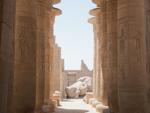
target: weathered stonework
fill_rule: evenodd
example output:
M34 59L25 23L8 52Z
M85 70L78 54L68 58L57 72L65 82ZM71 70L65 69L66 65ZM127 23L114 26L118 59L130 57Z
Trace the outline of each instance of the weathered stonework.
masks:
M15 33L15 62L14 66L15 70L14 75L13 97L13 101L14 100L12 104L13 105L13 109L12 113L23 113L27 112L31 113L34 112L36 91L35 89L36 87L36 78L36 64L35 66L36 60L36 15L36 2L32 0L18 0L20 1L16 1L16 14ZM28 4L29 2L30 4L30 5ZM33 8L34 6L34 10Z
M93 80L99 79L98 81L102 81L99 86L95 80L94 94L96 99L100 98L99 99L103 104L108 105L111 112L118 113L138 113L142 112L147 112L147 93L149 96L147 82L147 75L149 68L149 64L150 63L146 63L146 47L147 45L147 58L149 58L148 45L149 45L148 36L148 26L148 22L149 18L147 13L149 12L149 2L147 1L145 2L141 0L135 1L130 2L126 0L107 0L107 2L104 0L91 0L99 6L101 11L100 11L99 15L95 13L96 9L90 12L95 18L94 26L98 25L97 30L99 31L98 35L99 43L97 43L99 47L99 53L97 50L97 56L94 57L96 61L96 57L100 60L98 65L99 69L95 68L98 66L95 66L94 71L94 76ZM144 22L145 16L146 18L147 26L145 26ZM146 3L147 8L145 8L146 13L144 13L144 9L145 5ZM146 38L145 38L145 27L147 31L146 34ZM138 106L141 102L142 104L139 108ZM96 72L98 73L99 70L101 72L97 75ZM146 64L147 64L147 73L146 70ZM94 31L96 31L95 28L97 27L94 27ZM99 78L96 76L102 76ZM100 92L100 96L98 93L96 92ZM97 15L99 18L96 19ZM100 24L97 23L99 20Z
M49 0L45 1L41 0L0 0L0 113L41 113L41 109L45 104L50 108L49 112L53 111L53 106L50 98L53 93L57 90L63 93L65 86L64 84L68 82L66 79L64 71L64 62L61 58L61 51L55 42L53 30L55 21L55 17L61 14L60 10L52 6L61 0ZM109 108L111 113L150 113L149 105L150 105L150 51L150 40L149 36L150 30L149 28L150 22L149 12L150 8L150 4L149 0L92 0L98 7L89 12L93 17L88 21L93 24L94 38L94 66L93 91L88 98L94 97L96 99L89 99L89 102L96 108L98 112L103 112ZM81 70L76 73L86 75L88 74L87 69L83 63ZM69 81L69 86L75 81ZM71 71L71 75L75 71Z
M100 62L99 55L99 28L100 22L98 18L99 18L100 9L98 8L96 8L92 10L91 9L90 13L92 16L96 16L94 17L93 17L87 21L93 25L94 39L94 46L95 44L94 51L94 57L95 55L94 59L94 63L93 78L93 97L98 100L100 101L102 100L101 97L101 92L103 91L100 91L101 87L100 83L101 85L100 76L101 78L100 74L101 76L100 72L102 70L98 67L100 66L99 60Z
M11 109L13 86L14 68L14 46L15 42L14 38L15 38L14 32L15 16L15 0L1 0L0 3L0 113L9 113Z
M150 83L150 1L149 0L145 0L145 10L146 18L145 16L146 22L145 26L146 24L146 46L147 60L147 69L148 79L148 83ZM148 99L148 107L150 104L150 85L148 85L148 95L147 93ZM148 113L150 113L150 108L148 108Z
M50 77L51 75L50 80L50 92L49 96L51 97L56 90L60 91L60 79L61 71L60 73L61 63L61 53L60 48L56 45L55 40L54 34L53 32L53 28L56 16L59 16L61 14L61 10L57 8L53 7L51 9L51 26L52 24L51 31L51 40L50 44L51 42L50 50L51 54L50 56L51 60L50 65ZM53 1L53 5L54 4L58 3L58 1Z
M45 86L45 81L46 83L45 78L46 78L45 75L46 71L45 73L45 41L47 37L46 33L48 28L46 28L47 22L46 20L49 19L48 10L46 10L50 8L48 6L49 2L48 1L44 1L38 0L37 3L37 31L36 48L36 112L40 111L42 107L47 99L45 98L49 98L44 96L48 93L45 92L46 87Z
M118 113L119 111L118 106L119 108L118 97L118 81L117 76L118 78L117 73L117 0L108 0L107 3L107 29L108 45L108 57L109 55L108 60L108 75L110 79L109 80L108 100L108 105L112 113Z
M118 43L117 41L118 49L118 84L120 113L147 113L147 82L146 63L146 55L145 30L145 25L144 4L144 0L133 0L129 2L128 0L118 0Z
M62 61L61 56L61 48L59 47L58 46L55 42L53 45L53 65L52 70L53 72L51 76L52 81L50 82L52 82L51 87L51 95L56 91L60 91L60 87L61 85L60 86L61 76L63 71L61 67L63 66L61 66L62 64L61 59Z

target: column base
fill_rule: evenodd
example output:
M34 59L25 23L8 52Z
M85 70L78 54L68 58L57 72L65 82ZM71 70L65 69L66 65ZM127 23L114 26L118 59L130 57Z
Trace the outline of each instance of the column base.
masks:
M93 92L87 92L85 97L83 99L84 102L88 104L90 99L93 98Z
M96 100L92 102L92 107L96 108L97 105L102 104L102 103Z

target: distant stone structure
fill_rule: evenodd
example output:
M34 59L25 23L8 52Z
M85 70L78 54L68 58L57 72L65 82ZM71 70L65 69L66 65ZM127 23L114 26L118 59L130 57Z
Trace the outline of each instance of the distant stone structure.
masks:
M87 66L82 59L81 64L81 69L79 70L64 70L64 91L66 87L70 86L75 83L78 79L82 77L87 76L92 78L93 74L93 71L89 70ZM64 93L64 97L66 97L65 91Z

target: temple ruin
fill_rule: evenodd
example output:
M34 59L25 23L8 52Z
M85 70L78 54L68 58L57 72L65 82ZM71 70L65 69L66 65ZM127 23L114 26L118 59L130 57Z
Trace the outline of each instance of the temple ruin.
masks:
M50 110L49 113L53 113L55 101L53 101L51 97L53 95L55 87L61 91L60 84L63 84L63 81L59 82L62 78L61 69L63 69L63 65L64 61L60 58L60 49L55 42L54 28L55 18L62 13L60 9L54 7L53 5L59 3L61 0L0 0L0 113L42 113L41 108L45 105L49 106ZM94 46L94 58L93 81L93 93L87 94L87 98L90 94L91 96L88 101L89 104L93 104L99 113L104 113L106 109L109 109L109 113L150 113L150 35L150 0L91 0L98 6L89 12L93 17L87 21L93 26L95 48ZM60 76L58 78L54 75Z

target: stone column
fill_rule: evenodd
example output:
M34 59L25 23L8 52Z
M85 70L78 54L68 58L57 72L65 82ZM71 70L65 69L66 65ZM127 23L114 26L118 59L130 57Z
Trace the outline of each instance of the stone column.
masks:
M102 101L102 95L101 95L103 91L102 89L103 85L102 76L101 70L102 72L101 68L100 51L101 53L100 48L100 37L101 39L100 34L100 28L102 23L101 22L101 18L100 20L101 16L101 11L99 7L94 9L91 11L91 13L94 17L95 15L95 20L96 34L96 41L97 49L96 47L97 55L96 64L97 62L96 67L97 67L96 76L96 98L98 101Z
M54 55L54 48L55 42L55 38L53 37L51 41L51 47L50 51L51 55L50 55L52 62L51 60L50 74L51 78L50 76L50 95L51 97L54 92L53 88L54 86L53 87L54 82L53 77L54 79L54 60L55 62Z
M60 90L62 94L62 98L65 98L65 93L64 82L67 82L63 80L65 80L64 77L64 59L60 59L61 64L59 65L61 66L60 69ZM61 57L60 56L60 58L61 58Z
M148 77L148 82L150 83L150 1L149 0L145 0L145 14L146 18L145 16L146 22L146 47L147 61L147 72L149 76ZM148 89L148 103L149 105L147 105L150 106L150 84L149 84ZM150 113L150 108L148 107L149 111L148 113Z
M58 73L56 77L58 81L57 88L56 90L60 91L60 87L61 83L60 85L61 81L60 83L61 79L61 49L58 45L57 50L57 63L58 67L57 65Z
M55 41L54 34L54 23L55 19L53 11L53 4L56 2L54 0L50 1L52 2L51 8L49 14L50 12L50 19L51 17L50 26L51 24L50 28L51 26L50 31L50 49L49 54L50 52L50 57L51 61L49 61L50 67L50 76L49 74L50 78L50 95L49 96L51 97L53 93L53 88L52 90L54 80L53 82L53 64L54 58L53 60L54 48Z
M110 79L109 83L108 98L108 104L111 111L111 113L118 113L118 86L117 81L118 83L117 78L117 0L107 0L107 37L108 41L107 39L108 47L108 67L109 65L108 75Z
M57 44L55 44L54 51L54 65L53 63L54 68L54 72L53 75L54 73L53 80L54 81L53 84L54 82L53 87L53 94L56 90L59 91L60 89L60 75L59 71L60 67L59 62L60 64L59 59L59 48Z
M89 18L88 22L93 25L94 39L94 60L93 58L94 62L93 75L93 95L95 99L96 97L96 80L97 66L97 34L95 21L95 17L94 17L90 19Z
M50 22L50 20L48 12L49 4L50 6L49 1L45 1L37 0L37 31L36 48L36 112L38 112L44 104L44 102L48 101L47 92L46 87L49 87L44 85L48 82L46 82L45 79L47 79L46 77L45 66L46 68L45 63L45 52L46 47L45 49L46 44L45 41L47 38L47 33L48 29L47 27L48 23L47 22L47 18L48 18Z
M14 41L15 43L14 34L15 16L15 0L0 0L0 113L8 113L12 112L10 111L12 100L13 79L14 75Z
M95 98L100 101L101 101L101 94L102 90L101 89L102 85L101 78L101 73L100 62L101 64L100 59L100 55L99 57L100 52L99 50L100 44L99 46L100 42L99 41L100 39L99 32L100 34L99 30L101 23L99 16L101 15L99 15L100 13L100 8L96 8L92 10L91 9L90 14L93 16L95 16L93 19L95 38L95 69L94 67L95 73L94 77L95 83L94 81L95 85L94 83L95 87L94 85L95 89Z
M50 90L50 60L51 62L50 55L50 46L51 42L50 42L52 37L51 36L51 30L53 27L51 24L51 18L52 20L50 13L51 12L52 14L52 12L51 8L53 4L52 4L51 0L47 0L46 2L45 0L45 7L46 5L45 12L45 29L44 29L46 34L45 35L44 43L45 45L44 49L45 47L44 55L45 53L44 57L45 73L44 72L45 76L44 74L45 79L44 77L45 82L44 86L45 88L44 87L45 91L44 98L44 102L47 103L49 102Z
M145 28L145 21L144 4L144 0L133 0L129 2L128 0L118 0L118 51L118 72L119 100L119 106L120 110L119 113L147 113L147 80L148 78L146 72L146 55Z
M55 46L55 39L54 35L53 28L51 28L51 38L52 36L51 41L51 49L50 50L51 54L50 58L51 56L51 62L50 71L51 75L49 76L51 76L50 81L51 82L50 85L50 95L51 97L54 92L54 86L55 88L54 83L55 85L55 80L54 80L56 76L55 75L55 70L56 70L54 66L55 66L55 62L56 58L55 57L55 51L56 53L55 49L56 51ZM55 17L60 15L61 14L61 10L60 10L57 8L52 7L51 12L51 19L52 17L51 22L51 27L55 26L54 25L55 19ZM56 1L52 4L56 4L58 2Z
M36 28L36 4L35 0L17 0L16 3L16 15L15 34L15 62L14 67L15 69L14 82L13 105L13 110L11 113L34 113L36 94L36 31L37 33Z
M51 94L52 94L56 91L60 91L60 84L61 70L62 72L61 67L61 49L54 41L53 48L53 68L52 69L53 73L51 77L52 81L51 86Z
M107 36L107 10L106 5L107 7L106 3L108 3L104 0L101 0L98 5L100 7L101 11L101 13L99 15L99 19L101 20L101 24L98 26L100 26L99 31L100 32L99 35L100 39L99 40L100 44L99 42L100 47L99 52L100 50L99 54L101 74L101 78L102 84L101 82L102 87L101 89L102 101L104 105L108 105L108 97L109 83L108 68L108 43L107 39L108 41Z

